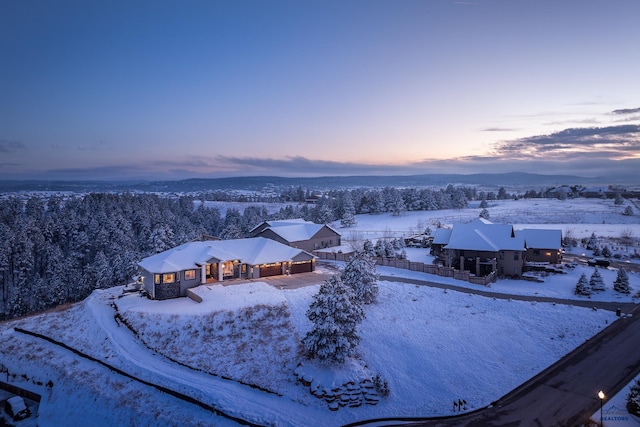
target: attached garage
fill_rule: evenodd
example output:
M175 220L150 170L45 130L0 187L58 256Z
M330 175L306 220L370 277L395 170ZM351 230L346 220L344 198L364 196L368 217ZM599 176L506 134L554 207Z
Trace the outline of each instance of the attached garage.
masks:
M299 273L312 272L313 270L313 261L311 260L307 260L309 261L297 262L293 263L291 269L291 273L294 274Z
M267 277L271 276L282 275L282 264L280 263L276 263L274 264L268 264L260 265L260 277Z

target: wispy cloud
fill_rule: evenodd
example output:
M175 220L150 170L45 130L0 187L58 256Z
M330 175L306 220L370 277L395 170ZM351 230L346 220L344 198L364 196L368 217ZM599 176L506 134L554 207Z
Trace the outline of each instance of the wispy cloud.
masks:
M631 114L640 113L640 106L639 108L625 109L619 109L612 111L612 114L617 115L624 115Z
M571 155L579 155L583 157L590 157L594 156L602 158L619 159L633 157L640 152L640 125L621 125L617 126L578 128L571 128L550 134L527 137L501 142L496 145L495 154L499 157L505 157L519 159L561 158Z
M5 153L11 153L15 152L26 151L25 145L21 142L12 140L0 139L0 152Z
M480 131L485 132L511 132L518 131L518 129L514 128L510 128L492 127L488 127L490 128L486 128L480 129Z

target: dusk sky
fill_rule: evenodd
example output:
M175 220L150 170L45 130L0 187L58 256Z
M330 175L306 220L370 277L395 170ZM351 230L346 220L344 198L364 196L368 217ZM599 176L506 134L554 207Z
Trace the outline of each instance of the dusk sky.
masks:
M501 172L561 173L588 176L640 171L640 0L544 0L236 1L64 1L4 0L0 4L0 179L167 179L253 175L297 176Z

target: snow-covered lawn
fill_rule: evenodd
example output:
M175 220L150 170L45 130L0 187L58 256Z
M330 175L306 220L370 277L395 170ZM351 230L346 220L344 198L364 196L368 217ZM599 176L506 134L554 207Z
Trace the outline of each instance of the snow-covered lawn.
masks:
M230 286L217 285L197 289L203 304L187 299L154 302L132 293L121 297L123 288L96 291L86 300L67 309L1 323L0 338L0 363L8 368L8 381L42 395L38 426L79 425L107 426L118 425L237 425L233 421L144 385L45 341L16 332L14 326L44 334L141 379L187 394L228 414L262 425L297 426L335 426L362 419L398 416L428 416L453 414L452 401L466 399L469 410L487 405L541 371L617 319L615 313L557 304L518 301L516 295L546 296L565 299L580 299L572 293L581 273L591 274L593 267L578 266L563 275L547 275L542 283L502 280L480 289L515 295L512 300L481 297L470 292L479 286L442 277L379 266L378 271L384 275L447 283L468 288L469 293L381 280L378 304L366 306L366 320L361 324L358 361L337 372L304 360L300 353L300 340L311 327L305 313L319 285L281 291L261 282ZM631 228L637 238L640 234L637 216L622 217L611 201L593 200L549 201L545 200L490 202L491 221L555 228L554 223L582 238L594 232L599 236L617 237L622 229ZM390 395L376 404L330 411L325 401L316 398L293 376L298 363L323 386L332 386L343 377L379 374L389 384ZM407 235L438 222L449 223L477 218L479 208L455 211L411 212L396 217L389 214L357 216L358 227L340 230L345 240ZM630 302L632 296L621 296L611 290L616 271L600 268L607 290L592 296L592 300ZM427 249L410 249L406 252L411 260L429 262ZM640 290L640 277L632 272L629 276L633 294ZM562 212L572 223L563 225Z
M140 377L215 403L221 410L260 423L298 426L304 413L305 425L338 425L365 418L396 416L426 416L452 413L451 401L464 398L472 409L489 404L564 355L616 319L614 313L560 305L501 300L441 289L381 281L379 303L366 307L367 319L362 323L359 356L371 373L378 373L389 382L390 394L377 405L328 411L324 402L311 396L306 387L296 383L292 371L301 359L296 350L300 338L312 327L304 314L319 285L281 291L261 282L223 287L219 285L199 290L206 299L200 305L188 299L169 301L151 301L133 294L111 301L123 291L119 288L95 292L89 299L67 310L4 323L1 359L15 377L10 379L43 395L39 425L58 425L64 420L90 420L93 425L115 425L131 417L135 425L152 425L155 416L161 425L194 425L212 422L212 415L193 405L181 402L118 375L45 342L13 332L15 326L45 334ZM134 347L135 335L115 322L111 302L115 302L122 316L132 323L146 345L178 362L280 393L282 397L246 386L233 387L234 399L218 398L217 393L228 395L229 381L194 370L197 382L174 375L163 379L163 371L151 369L160 359L142 346ZM33 383L53 381L52 389ZM259 409L251 409L246 400L252 400ZM229 422L215 417L215 425ZM289 409L278 412L277 404Z

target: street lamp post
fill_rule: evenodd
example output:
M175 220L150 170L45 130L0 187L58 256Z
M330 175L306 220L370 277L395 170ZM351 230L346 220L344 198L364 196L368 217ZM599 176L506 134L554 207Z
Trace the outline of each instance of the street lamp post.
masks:
M603 427L603 401L605 397L605 393L601 390L598 392L598 396L600 400L600 427Z

